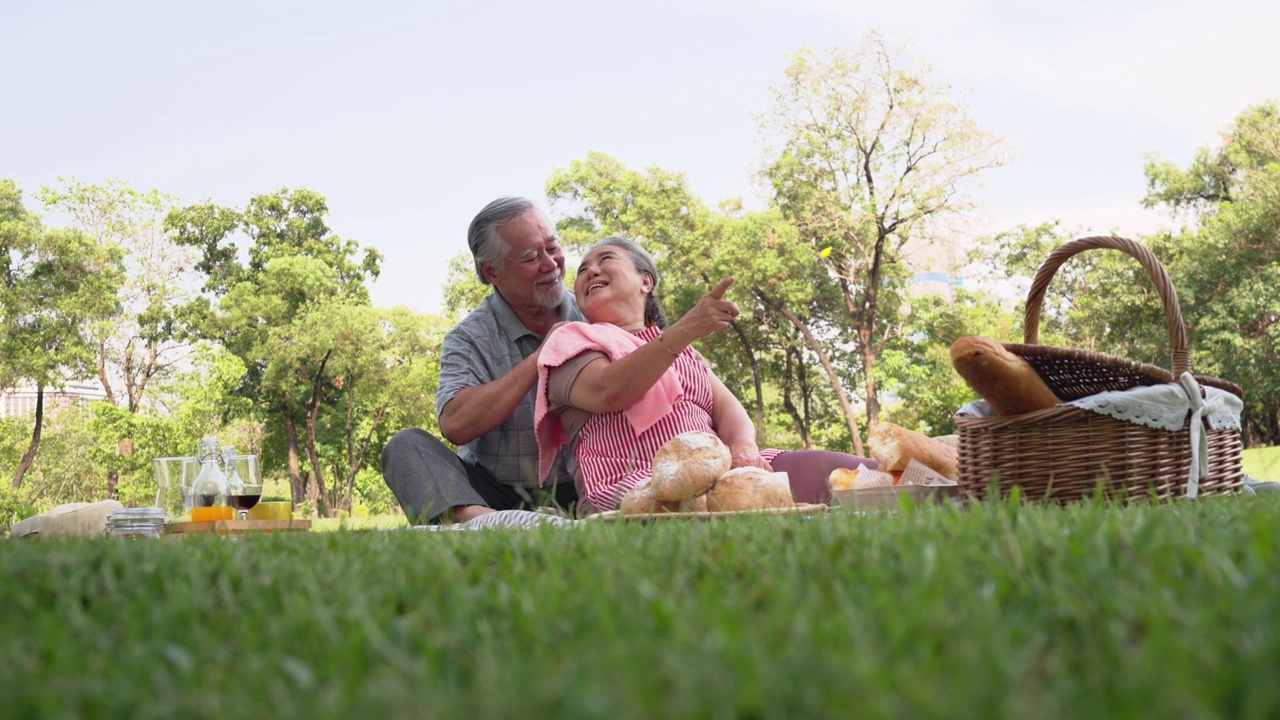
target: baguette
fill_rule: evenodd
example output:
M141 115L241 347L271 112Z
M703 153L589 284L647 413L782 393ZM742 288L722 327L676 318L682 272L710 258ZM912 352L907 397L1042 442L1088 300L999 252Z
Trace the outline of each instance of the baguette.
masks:
M1017 415L1053 407L1061 402L1026 360L1010 352L994 340L978 336L961 337L953 343L950 350L953 365L958 373L991 407L999 416Z
M958 482L958 450L939 441L890 422L880 422L871 432L868 439L868 446L871 457L880 463L880 470L893 473L905 470L910 461L914 459L951 480Z

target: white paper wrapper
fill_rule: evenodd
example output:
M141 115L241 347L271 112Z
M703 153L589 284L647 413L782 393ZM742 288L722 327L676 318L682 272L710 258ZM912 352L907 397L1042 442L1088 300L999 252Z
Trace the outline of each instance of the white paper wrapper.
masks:
M893 476L888 473L868 468L860 465L858 469L858 475L854 483L854 490L863 490L871 488L890 487L894 486L894 481Z
M900 480L900 485L937 486L945 486L956 485L956 483L938 473L913 458L904 470Z

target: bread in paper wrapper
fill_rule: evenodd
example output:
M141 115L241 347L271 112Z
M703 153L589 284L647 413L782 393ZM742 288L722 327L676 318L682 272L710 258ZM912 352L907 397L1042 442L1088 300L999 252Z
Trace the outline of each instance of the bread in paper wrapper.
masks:
M893 476L888 473L859 464L857 468L851 469L838 468L829 475L829 482L832 491L859 490L881 487L890 487L895 484Z

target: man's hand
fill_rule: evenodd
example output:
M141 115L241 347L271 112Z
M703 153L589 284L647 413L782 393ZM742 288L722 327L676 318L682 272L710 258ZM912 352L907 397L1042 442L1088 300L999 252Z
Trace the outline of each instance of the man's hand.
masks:
M537 360L539 359L542 348L545 346L552 335L558 328L567 324L572 321L561 321L552 325L544 336L540 344L530 356L525 360L531 361L536 365Z

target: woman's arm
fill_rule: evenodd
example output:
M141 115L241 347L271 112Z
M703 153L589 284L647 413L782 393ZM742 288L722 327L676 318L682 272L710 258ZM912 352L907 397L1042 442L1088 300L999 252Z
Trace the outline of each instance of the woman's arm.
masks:
M569 405L594 413L608 413L622 410L635 402L654 385L671 366L678 354L666 351L667 342L655 340L640 347L615 362L603 357L594 360L582 368L569 390Z
M712 388L713 404L712 423L717 435L729 446L732 456L732 467L753 466L772 471L770 464L761 457L755 439L755 430L748 414L741 403L714 373L709 371Z
M618 412L635 402L656 383L671 366L679 354L695 340L727 327L730 320L739 314L737 306L722 297L734 280L728 278L703 297L696 306L663 332L659 338L612 362L604 358L594 361L583 368L570 390L569 399L572 406L595 413Z

